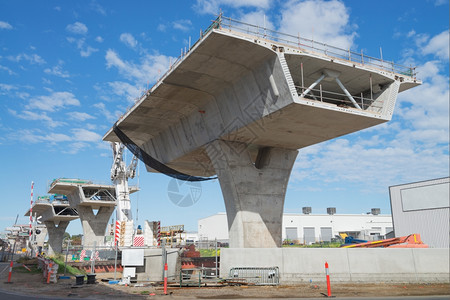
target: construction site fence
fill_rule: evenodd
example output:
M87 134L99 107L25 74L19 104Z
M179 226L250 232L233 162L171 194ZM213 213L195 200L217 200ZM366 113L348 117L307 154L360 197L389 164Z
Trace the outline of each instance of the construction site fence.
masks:
M243 282L258 285L279 285L279 267L234 267L230 269L228 281L236 280L237 281L242 280Z
M197 240L199 241L195 241L194 244L197 249L212 249L224 247L229 247L229 245L228 241L214 240Z
M62 254L65 256L67 255L67 262L79 262L96 260L97 261L101 261L114 260L116 255L116 250L114 247L106 246L108 247L84 247L79 246L75 247L63 248ZM117 251L118 252L120 255L120 251Z
M216 283L218 280L218 274L216 268L194 268L190 269L184 269L180 270L179 277L178 277L180 287L185 286L196 286L200 287L206 283Z

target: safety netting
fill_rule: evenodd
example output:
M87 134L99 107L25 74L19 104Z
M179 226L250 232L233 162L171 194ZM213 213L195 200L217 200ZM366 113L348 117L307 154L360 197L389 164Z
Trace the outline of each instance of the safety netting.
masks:
M121 143L125 145L130 152L132 153L147 166L159 172L174 178L185 181L205 181L215 179L218 177L202 177L185 174L173 169L166 165L160 162L151 156L142 149L137 145L114 123L113 130L114 132L121 142Z

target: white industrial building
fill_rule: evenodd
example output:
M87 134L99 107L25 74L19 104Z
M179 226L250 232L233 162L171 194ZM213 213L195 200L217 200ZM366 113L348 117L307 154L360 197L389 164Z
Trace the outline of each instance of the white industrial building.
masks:
M304 208L305 214L291 213L286 213L283 215L282 228L282 240L303 244L310 244L316 242L328 242L337 236L345 234L361 239L370 240L377 240L393 230L392 220L391 215L379 215L379 209L372 209L372 213L359 215L353 214L332 214L336 210L329 207L330 214L309 214L311 208ZM228 241L228 225L226 213L222 212L198 220L198 235L200 240L212 240L216 239L222 242Z
M394 233L396 237L405 236L412 233L419 233L423 242L434 248L449 248L450 238L450 228L449 224L450 210L450 177L443 178L394 186L389 187L394 228Z

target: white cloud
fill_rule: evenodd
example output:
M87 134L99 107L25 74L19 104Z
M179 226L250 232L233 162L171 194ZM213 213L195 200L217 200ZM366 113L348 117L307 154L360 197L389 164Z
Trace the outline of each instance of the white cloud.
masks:
M423 54L432 54L439 58L443 60L449 60L449 32L450 31L446 30L441 33L435 36L429 40L429 41L422 49Z
M117 53L113 50L109 49L106 54L105 58L106 60L107 68L117 68L117 70L127 78L130 79L135 80L138 84L143 86L147 84L147 82L154 82L168 69L170 61L170 57L156 54L154 55L147 54L141 57L141 62L139 65L132 62L125 61L121 59Z
M95 39L96 42L102 43L104 40L101 36L97 36Z
M39 96L31 99L29 103L26 107L28 109L34 109L34 108L46 111L52 112L66 107L67 106L79 106L80 104L79 100L75 98L73 94L69 92L52 92L52 94L47 96Z
M125 82L122 82L117 81L113 82L109 82L108 84L111 88L113 93L119 96L125 96L127 100L132 101L133 101L138 97L140 96L139 90L137 87Z
M13 29L13 28L9 23L4 21L0 21L0 29L4 29L9 30Z
M178 20L173 22L172 24L174 29L177 29L183 31L187 31L191 28L192 24L191 20L183 19L182 20Z
M8 56L7 58L12 61L19 62L23 60L27 61L32 64L37 64L41 65L46 63L46 61L36 54L30 54L32 55L22 53L15 56Z
M94 107L98 109L101 114L110 122L114 122L120 114L120 112L116 112L116 114L111 113L108 109L107 109L105 104L100 102L93 105Z
M96 2L98 1L92 1L89 5L92 10L95 11L104 16L106 16L106 11L101 5Z
M0 70L6 71L9 75L17 75L17 73L16 73L9 68L4 66L0 65Z
M87 33L88 31L88 29L86 25L80 22L75 22L75 23L67 25L66 30L74 34L81 34L83 35Z
M13 90L17 90L18 88L17 86L9 84L0 83L0 91L4 91L3 93L5 94L4 92L9 92Z
M385 192L388 186L398 183L415 181L443 176L448 170L448 156L440 148L414 148L418 143L409 143L408 138L405 136L407 142L395 143L395 139L384 139L380 144L372 146L362 146L359 140L339 139L330 141L316 146L317 153L312 155L304 152L307 148L300 150L292 175L294 181L313 181L318 186L322 186L339 183L344 187L348 187L355 183L363 185L366 192L376 193Z
M80 55L83 57L88 57L93 53L97 52L98 50L98 49L88 46L86 48L80 49Z
M134 37L129 33L122 33L120 36L120 41L131 48L135 49L138 43Z
M80 55L83 57L88 57L93 53L97 52L99 50L96 48L94 48L86 44L86 43L84 38L77 39L70 37L66 39L68 40L67 41L71 43L75 43L78 50L80 50Z
M435 136L435 141L443 143L442 138L448 141L449 135L449 102L450 96L448 82L448 77L440 73L442 68L446 68L445 63L437 61L430 61L418 67L418 73L424 81L422 85L413 89L408 90L400 94L398 98L398 107L396 111L405 121L409 122L410 126L419 132L413 133L417 136L419 135L424 137L432 134L436 135L440 131L444 136L439 138Z
M435 0L435 6L438 6L443 5L448 3L448 0Z
M72 129L71 131L73 134L73 139L77 141L86 142L96 142L101 140L101 136L98 134L92 131L82 128L75 128L77 129Z
M220 8L222 8L226 6L234 8L249 7L264 9L269 9L271 0L198 0L194 6L194 10L200 13L205 14L217 14L220 12Z
M72 154L76 154L82 150L89 147L89 144L84 142L73 142L75 143L71 143L66 147L64 148L63 153Z
M70 74L66 71L64 71L60 65L58 65L51 68L48 68L44 69L44 73L51 75L54 75L63 78L69 78L70 76Z
M273 30L275 29L275 27L272 23L269 18L264 11L260 10L252 12L251 12L244 15L240 18L240 21L250 24Z
M157 26L157 30L160 31L165 32L167 28L168 27L164 24L160 24Z
M61 126L66 124L63 122L55 121L44 112L40 112L38 113L30 111L24 111L20 114L15 111L11 109L8 109L9 113L21 119L35 121L41 121L46 122L49 127L53 128Z
M20 130L11 134L10 138L24 142L31 143L38 143L43 142L54 143L72 141L71 137L68 136L64 134L54 133L46 134L42 134L40 131L36 130L32 130L26 129L28 130Z
M67 113L67 114L71 120L75 120L83 122L89 119L95 119L95 117L83 112L78 112L74 111L76 112L71 112Z
M349 24L350 18L348 10L344 4L340 1L335 0L327 1L322 0L312 1L313 0L302 1L294 0L286 3L282 9L280 25L278 31L285 33L289 33L294 35L313 40L346 49L352 47L356 32L352 31Z

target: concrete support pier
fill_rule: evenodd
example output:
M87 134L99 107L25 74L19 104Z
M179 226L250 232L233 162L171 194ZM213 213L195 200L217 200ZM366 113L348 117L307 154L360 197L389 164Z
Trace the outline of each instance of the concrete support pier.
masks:
M94 245L98 246L102 246L106 242L104 242L106 230L108 224L111 216L114 211L115 207L113 206L102 206L98 209L97 214L95 214L93 208L89 206L78 206L77 209L78 210L83 230L83 247L93 247Z
M215 140L205 148L211 160L219 179L226 207L231 248L260 248L281 247L282 241L282 216L287 185L292 168L298 152L297 150L270 147L260 148L255 159L252 158L246 144L235 142L229 142L221 140Z
M71 206L77 209L82 224L83 232L83 247L93 247L94 243L98 246L103 246L105 243L104 239L106 230L111 216L114 211L116 204L115 186L111 185L107 185L95 184L89 181L76 179L55 179L52 183L48 193L53 193L66 195ZM129 191L132 192L138 190L135 188Z
M57 224L53 221L45 221L44 223L48 231L48 255L53 255L57 253L61 253L62 252L62 248L63 238L65 231L69 223L69 221L61 221Z

